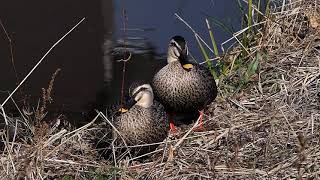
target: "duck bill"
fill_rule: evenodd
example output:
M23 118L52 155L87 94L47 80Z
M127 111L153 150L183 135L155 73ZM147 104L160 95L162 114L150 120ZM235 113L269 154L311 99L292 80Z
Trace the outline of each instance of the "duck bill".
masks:
M195 66L186 58L188 57L182 57L181 59L180 57L180 62L182 66L185 70L189 71Z
M124 113L126 112L132 107L136 104L136 102L134 98L130 97L130 99L123 104L123 105L119 110L119 112Z

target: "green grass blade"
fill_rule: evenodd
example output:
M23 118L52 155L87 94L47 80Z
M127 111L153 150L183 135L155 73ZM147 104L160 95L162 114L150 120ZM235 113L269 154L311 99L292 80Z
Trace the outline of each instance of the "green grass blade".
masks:
M244 8L241 2L239 1L241 0L237 0L238 7L240 11L240 16L242 17L241 20L241 27L242 29L245 28L247 23L246 24L247 20L245 17L247 17L245 15L247 14L244 12Z
M270 11L270 0L267 0L265 12L265 16L267 16L268 18Z
M202 54L203 55L206 62L207 66L209 69L214 78L214 79L218 79L218 77L214 69L207 53L201 43L199 39L195 33L195 37L197 41L197 42Z
M260 62L261 56L262 55L258 52L256 55L256 57L253 61L252 60L248 66L247 70L244 77L244 83L245 83L249 82L250 78L256 73Z
M261 0L258 0L257 7L258 11L262 12L261 11ZM257 22L261 22L261 21L263 17L260 13L258 13Z
M214 24L219 27L224 31L230 34L231 35L232 35L234 31L233 28L228 27L228 25L227 25L223 22L213 17L207 16L208 19Z
M207 18L206 21L206 22L210 37L212 43L215 56L216 57L220 56L219 55L219 54L216 42L213 34L212 29L208 20Z
M253 3L252 5L252 0L248 0L248 7L249 5L248 10L248 21L249 33L251 31L252 21L252 7Z
M243 16L244 13L245 15L243 6L240 1L240 0L237 0L238 6L240 11Z
M61 179L64 180L74 180L72 176L66 175L68 176L65 176Z

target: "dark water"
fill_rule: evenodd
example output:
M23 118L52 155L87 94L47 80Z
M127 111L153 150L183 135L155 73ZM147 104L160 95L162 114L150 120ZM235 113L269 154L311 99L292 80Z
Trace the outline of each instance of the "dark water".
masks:
M125 0L123 1L116 1L115 6L116 7L115 11L116 15L115 20L116 28L121 30L123 21L121 15L121 11L124 6L127 10L128 18L128 25L130 28L149 29L154 29L153 31L141 32L130 32L135 36L147 38L155 45L158 51L163 53L166 51L167 43L172 36L176 34L182 35L188 40L191 51L197 57L201 58L199 50L192 32L180 21L174 16L174 12L178 14L192 26L210 45L211 43L205 21L205 18L214 18L219 20L226 24L227 26L236 31L240 29L240 12L237 4L237 0L203 0L199 1L189 0L176 0L172 1L168 0L160 1L156 1L140 0L138 4L136 1ZM216 36L217 43L220 44L232 36L224 30L213 25L214 32ZM121 34L120 30L116 34Z
M53 1L36 0L26 1L11 0L0 2L0 18L12 40L15 69L15 74L11 59L9 43L3 30L0 31L0 103L7 97L6 91L12 91L15 87L53 44L80 20L85 16L86 20L58 45L45 59L24 84L20 91L15 94L14 98L21 106L25 100L35 108L42 93L41 88L47 87L52 75L58 67L62 69L55 80L52 95L54 101L50 106L49 112L62 112L76 119L85 117L81 116L93 107L99 107L105 104L111 104L119 99L123 64L115 60L123 58L123 21L122 12L124 8L128 17L126 34L128 51L132 52L132 59L127 63L125 87L135 80L151 80L153 74L165 64L164 58L168 40L174 35L178 34L187 37L192 54L198 59L202 59L192 33L186 26L175 18L174 13L179 13L206 41L210 42L205 23L205 17L213 17L222 21L237 31L240 27L239 11L236 0L204 0L200 1L184 0L168 0L156 1L142 0L138 1L122 0L87 1L83 0ZM214 30L218 44L228 39L231 35L220 28L214 26ZM11 109L12 104L8 103L4 108Z

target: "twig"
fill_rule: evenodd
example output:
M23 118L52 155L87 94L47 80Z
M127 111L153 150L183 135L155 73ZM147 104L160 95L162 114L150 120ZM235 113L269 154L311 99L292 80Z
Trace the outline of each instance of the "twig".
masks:
M129 161L132 161L136 159L140 159L139 158L147 156L161 151L164 149L162 148L160 149L158 149L156 150L142 155L129 159Z
M223 46L227 43L234 39L238 38L236 37L242 34L253 27L263 24L267 23L265 22L267 21L263 21L252 25L240 30L237 32L233 33L232 37L221 43L221 48L224 52L224 50Z
M1 104L0 106L2 113L3 118L4 116L5 124L8 125L8 122L6 114L3 106Z
M225 129L225 131L214 139L208 142L204 147L205 148L207 148L212 144L216 142L221 138L226 135L230 132L237 128L244 126L242 125L237 125L239 126L234 126L230 128Z
M117 60L117 62L127 62L131 59L132 53L130 51L129 54L128 58L124 59Z
M18 83L18 81L19 81L17 72L14 61L13 49L12 40L9 35L5 27L2 22L1 17L0 19L0 24L9 42L10 52L11 57L11 61L13 68L16 78L16 83Z
M209 61L214 61L222 59L220 58L222 57L217 57L215 58L209 59ZM202 62L198 63L201 65L206 63L208 61L204 61Z
M192 127L189 129L187 133L185 133L185 135L174 145L173 150L174 151L179 147L182 142L183 144L183 142L186 138L193 130L194 128L198 126L199 121L201 117L199 117Z
M197 39L198 37L200 41L203 42L206 47L213 53L215 52L211 49L211 48L200 36L187 22L176 13L174 15L188 27L194 34Z
M70 137L69 137L65 140L62 142L52 150L45 155L44 158L50 157L48 156L50 155L61 146L67 142L72 138L75 136L81 131L87 128L93 124L100 115L99 113L92 121L85 125L75 130L64 135L65 137L69 135L71 135ZM74 134L72 135L70 134Z
M119 135L125 146L128 150L129 150L128 146L125 140L122 135L117 129L108 119L103 113L99 112L99 115L106 120L104 121L108 121L107 122L117 134L118 135ZM130 150L129 153L130 159L132 157L130 153Z
M65 160L53 159L49 159L47 158L43 160L50 162L55 162L67 164L74 165L86 166L93 167L102 167L99 165L89 164L85 164L76 162L69 160Z
M85 18L81 18L83 19L81 20L72 28L64 35L55 43L51 46L51 47L38 62L30 71L19 84L10 94L4 101L1 105L2 108L11 97L19 88L27 79L40 64L44 59L51 51L55 46L56 46L68 35L79 25L85 20Z
M237 106L249 113L251 112L248 110L248 109L244 107L238 102L229 98L228 99L228 100L235 104Z
M125 78L126 66L126 62L130 60L131 58L131 52L128 58L125 58L126 52L127 51L124 52L124 57L122 58L127 60L120 60L123 61L122 76L121 87L121 91L120 106L122 109L124 102L124 94ZM124 47L124 49L126 50L126 29L127 27L126 28L127 18L126 11L123 7L122 11L123 25Z
M12 140L11 151L13 151L13 147L15 143L17 132L17 128L18 124L16 119L15 126L14 135Z

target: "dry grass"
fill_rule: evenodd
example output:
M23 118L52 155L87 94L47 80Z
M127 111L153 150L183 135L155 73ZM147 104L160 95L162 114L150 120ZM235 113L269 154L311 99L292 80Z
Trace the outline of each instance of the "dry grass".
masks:
M42 122L31 127L29 121L35 120L32 113L24 113L21 118L6 118L11 122L15 136L11 140L7 138L6 128L1 134L5 147L0 157L1 163L0 176L4 179L14 179L18 177L26 177L33 179L72 177L72 179L93 179L118 177L120 179L225 179L229 178L240 179L303 179L307 178L320 179L320 101L319 97L320 55L320 2L316 0L295 0L290 4L286 4L273 13L265 22L261 31L263 35L251 52L264 51L267 55L261 61L259 73L241 91L234 94L225 92L221 89L219 97L210 106L206 112L205 127L208 131L200 132L191 132L189 127L184 130L176 137L170 137L159 146L158 150L150 155L148 159L138 162L135 157L103 160L92 147L93 133L100 131L93 125L99 116L105 119L101 113L90 123L85 126L75 130L63 125L60 118L55 119L49 124Z

